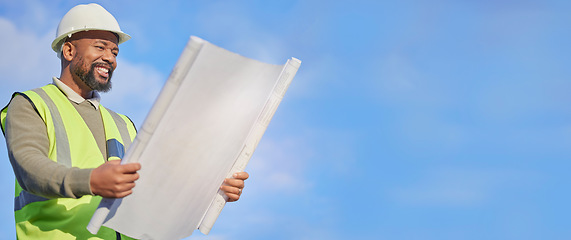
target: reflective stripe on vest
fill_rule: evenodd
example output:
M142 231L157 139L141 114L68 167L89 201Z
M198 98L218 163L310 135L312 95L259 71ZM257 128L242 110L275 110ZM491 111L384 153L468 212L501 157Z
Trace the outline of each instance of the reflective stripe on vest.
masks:
M89 168L94 168L104 163L105 159L120 158L135 137L136 131L131 121L126 117L99 106L103 123L107 145L115 145L116 150L108 149L108 157L104 158L90 130L68 98L56 86L50 84L41 88L21 93L16 93L12 96L19 94L28 99L36 111L46 124L47 133L49 141L48 157L52 160L68 167ZM98 205L101 198L97 196L84 196L78 199L64 198L47 199L25 191L16 183L15 211L16 223L16 231L19 238L35 239L112 239L117 235L112 229L102 227L97 235L90 234L86 229L87 224ZM4 130L7 111L7 107L1 111L1 118L2 130Z
M42 88L32 89L32 91L39 95L47 106L52 118L57 146L57 162L66 166L67 167L71 167L71 155L70 151L69 142L63 121L59 112L55 104L52 100Z
M14 211L16 211L20 210L25 206L28 204L35 202L50 200L46 198L29 193L27 191L21 190L19 196L15 197L14 204Z

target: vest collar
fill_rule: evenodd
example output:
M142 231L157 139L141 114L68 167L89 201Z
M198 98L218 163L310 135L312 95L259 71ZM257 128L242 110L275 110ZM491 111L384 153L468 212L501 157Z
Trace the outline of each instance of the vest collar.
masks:
M53 84L57 86L67 97L70 100L75 103L79 104L86 100L91 103L96 110L98 110L101 98L97 91L92 91L92 93L91 98L85 99L56 77L53 77Z

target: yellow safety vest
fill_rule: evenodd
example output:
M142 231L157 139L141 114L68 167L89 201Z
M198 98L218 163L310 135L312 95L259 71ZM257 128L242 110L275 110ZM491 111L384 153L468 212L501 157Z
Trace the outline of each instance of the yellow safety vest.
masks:
M107 157L103 156L90 130L76 109L64 94L54 85L50 84L43 87L21 93L16 93L12 96L20 94L30 101L46 125L49 142L48 157L52 160L68 167L89 168L96 168L108 160L120 157L132 142L136 134L135 126L126 116L115 113L99 105L104 127L108 151ZM14 208L15 212L16 232L19 239L117 239L117 233L113 230L102 226L97 235L90 234L86 228L101 199L101 196L84 196L78 199L66 198L54 198L50 199L35 195L23 190L16 180L15 203ZM7 107L2 110L0 117L3 132L5 129ZM123 239L129 239L123 235Z

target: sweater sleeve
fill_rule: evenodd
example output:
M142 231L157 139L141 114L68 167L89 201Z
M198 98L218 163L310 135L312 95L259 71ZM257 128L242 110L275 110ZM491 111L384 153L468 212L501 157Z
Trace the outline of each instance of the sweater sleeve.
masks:
M49 140L47 134L47 129L44 122L27 99L20 95L16 95L9 104L7 113L5 133L9 157L12 166L17 180L21 187L25 190L36 195L48 198L64 197L73 198L78 198L84 195L93 195L90 188L90 176L93 169L82 169L75 167L67 167L48 158Z

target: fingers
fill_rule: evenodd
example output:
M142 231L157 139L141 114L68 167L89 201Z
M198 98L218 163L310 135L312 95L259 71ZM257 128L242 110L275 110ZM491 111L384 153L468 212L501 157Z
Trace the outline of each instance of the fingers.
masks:
M121 165L119 160L113 160L115 161L109 164L114 165L111 170L112 171L114 172L112 176L110 176L109 180L113 183L118 185L128 183L132 183L137 180L138 180L140 176L137 172L137 171L141 169L141 167L140 163L130 163Z
M123 173L134 173L140 170L141 168L141 164L139 163L129 163L121 165L120 171Z
M114 198L122 198L127 196L133 193L133 191L131 188L130 190L122 192L116 193L114 196Z
M240 172L233 174L233 178L226 178L223 185L220 189L225 193L228 198L228 202L233 202L239 200L240 197L242 193L244 186L244 181L249 178L249 174L245 172Z
M221 185L221 190L224 191L224 192L228 198L228 202L233 202L239 200L240 197L242 192L242 189L240 188L229 186L227 186L223 185L222 187Z
M238 173L234 173L233 176L234 179L238 179L245 180L249 178L249 174L246 172L236 172Z
M141 164L139 163L128 163L121 165L121 160L111 160L101 165L107 165L107 166L111 165L113 170L123 174L134 173L140 170L141 168Z
M135 181L140 178L137 172L141 167L140 163L132 163L121 165L119 160L112 160L114 161L109 161L97 168L93 169L90 179L90 186L93 194L111 198L119 198L127 196L131 194L132 190L135 186Z
M117 176L115 183L118 184L134 183L135 181L139 179L140 175L136 172L132 173L128 173Z
M228 178L224 180L224 182L226 185L238 188L244 188L244 181L245 180L237 179Z

